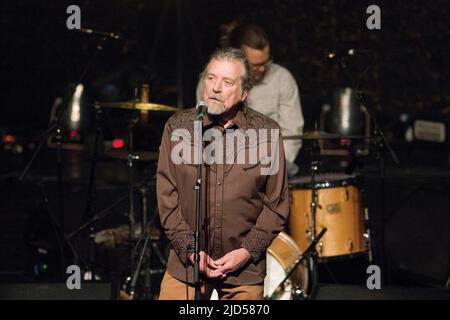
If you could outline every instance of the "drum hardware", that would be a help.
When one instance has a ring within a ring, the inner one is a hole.
[[[386,174],[385,163],[385,152],[389,153],[390,157],[397,166],[400,163],[396,154],[388,142],[376,119],[366,107],[366,105],[361,88],[367,74],[372,67],[372,64],[367,65],[357,82],[351,71],[343,61],[339,59],[340,66],[352,84],[352,96],[359,106],[361,111],[365,113],[366,121],[373,131],[373,137],[375,138],[370,139],[375,147],[376,153],[376,157],[378,161],[380,180],[381,178],[380,188],[381,202],[380,206],[381,210],[380,214],[382,223],[381,222],[379,233],[382,237],[378,240],[381,245],[380,251],[379,262],[377,262],[383,270],[386,270],[386,277],[388,284],[390,281],[390,272],[389,261],[385,258],[389,256],[385,253],[384,242],[384,234],[383,225],[386,218],[385,197],[385,178]]]
[[[315,178],[317,187],[316,189],[318,201],[321,205],[317,205],[316,218],[316,225],[322,227],[327,227],[328,231],[323,240],[319,242],[317,249],[321,260],[339,256],[343,256],[365,251],[368,248],[364,236],[366,229],[363,213],[362,201],[356,178],[345,174],[317,174]],[[311,178],[306,176],[290,180],[290,192],[293,199],[290,217],[290,233],[302,251],[306,248],[312,240],[312,220],[310,203],[311,199]],[[352,243],[352,247],[349,246],[349,239]]]
[[[312,141],[319,140],[338,140],[342,139],[347,140],[372,140],[375,138],[365,136],[353,135],[336,134],[330,133],[323,131],[314,130],[312,131],[308,131],[301,135],[293,135],[283,136],[283,140],[314,140]]]
[[[144,284],[144,289],[139,298],[148,298],[151,294],[151,280],[152,270],[150,270],[150,260],[153,248],[157,252],[157,256],[161,259],[162,255],[153,243],[149,246],[151,239],[151,235],[147,226],[147,218],[148,210],[147,195],[148,191],[146,182],[139,189],[141,194],[142,206],[142,214],[141,218],[142,230],[141,234],[134,247],[130,251],[130,273],[133,277],[129,278],[129,293],[128,293],[129,300],[136,299],[136,294],[137,282],[142,273],[141,270],[142,266],[145,265],[144,273],[145,277]],[[127,157],[127,162],[129,170],[129,187],[130,209],[129,216],[130,232],[129,239],[131,246],[136,239],[135,228],[135,221],[136,219],[134,207],[133,189],[134,183],[134,161],[139,159],[139,156],[133,153],[133,126],[139,121],[139,117],[135,117],[130,121],[129,130],[129,153]],[[142,85],[141,99],[139,102],[135,102],[131,104],[104,104],[105,107],[116,107],[130,109],[134,111],[139,110],[144,111],[147,120],[148,118],[148,111],[164,111],[173,112],[178,109],[167,106],[154,104],[148,102],[149,96],[149,89],[147,84]],[[152,225],[157,215],[156,209],[150,221],[150,225]],[[166,261],[162,261],[164,266]],[[126,290],[123,294],[127,294]],[[134,262],[137,258],[137,263]]]
[[[308,293],[298,285],[295,285],[293,290],[293,294],[294,300],[307,300],[308,296]]]
[[[148,233],[145,237],[144,243],[142,249],[140,253],[138,262],[136,267],[134,271],[133,277],[131,278],[130,287],[130,300],[132,300],[135,298],[136,290],[136,286],[137,280],[140,274],[140,271],[148,245],[149,239],[149,235]],[[147,286],[146,287],[149,291],[150,293],[150,288]],[[146,278],[146,286],[147,284],[148,286],[147,280],[148,282],[147,277]],[[146,276],[149,275],[146,272]]]
[[[137,259],[137,263],[132,273],[134,275],[129,280],[129,300],[132,300],[136,298],[137,281],[140,276],[144,276],[144,287],[139,298],[147,298],[151,297],[151,291],[152,287],[151,280],[152,275],[164,273],[166,269],[151,269],[150,264],[150,260],[154,252],[164,267],[167,263],[159,249],[153,237],[151,225],[154,225],[154,221],[158,214],[156,209],[148,224],[145,217],[147,213],[147,204],[146,197],[147,189],[143,187],[140,188],[142,203],[142,230],[140,238],[131,252],[132,256],[131,266],[133,267],[134,263],[134,259]]]
[[[301,254],[302,252],[292,238],[286,233],[282,231],[278,235],[272,242],[267,251],[266,258],[266,265],[267,275],[264,280],[264,297],[269,299],[278,287],[279,283],[283,280],[286,274],[286,270],[292,265]],[[311,278],[307,261],[303,261],[303,263],[299,265],[291,277],[286,282],[283,289],[278,291],[275,298],[278,300],[291,300],[295,299],[303,292],[305,296],[310,293]]]
[[[156,160],[158,156],[147,157],[147,151],[135,152],[134,147],[134,129],[142,120],[142,112],[146,115],[145,121],[148,121],[148,115],[164,114],[164,117],[168,117],[178,109],[167,106],[148,102],[148,86],[144,85],[140,101],[130,102],[120,102],[100,103],[96,104],[97,118],[107,108],[129,110],[127,128],[128,134],[128,149],[121,152],[119,158],[125,160],[128,170],[128,193],[116,201],[109,207],[94,215],[90,219],[69,235],[69,239],[87,227],[91,230],[89,235],[91,252],[96,252],[93,248],[95,243],[103,245],[107,247],[128,246],[130,250],[130,275],[127,279],[124,288],[120,293],[122,297],[129,299],[147,297],[151,292],[151,275],[162,273],[160,269],[150,270],[150,259],[153,252],[155,253],[163,266],[167,264],[156,243],[161,238],[156,233],[153,224],[158,212],[153,214],[150,222],[147,222],[149,182],[146,178],[142,183],[135,184],[135,174],[136,160]],[[110,213],[112,208],[129,197],[129,211],[125,214],[128,218],[128,225],[95,233],[92,224]],[[89,185],[89,190],[92,190],[95,170],[98,135],[101,130],[100,121],[97,121],[97,126]],[[142,214],[139,224],[136,217],[135,198],[136,190],[140,194]],[[138,280],[140,276],[145,276],[145,282],[143,290],[138,292]],[[87,267],[92,270],[96,258],[91,253],[90,262]],[[89,213],[91,200],[89,191],[86,212]]]
[[[69,241],[76,235],[82,231],[89,227],[89,245],[90,253],[89,262],[84,261],[86,269],[85,274],[92,274],[92,280],[96,279],[95,272],[95,248],[93,248],[96,241],[96,235],[92,232],[94,232],[93,223],[102,219],[112,212],[112,209],[123,201],[128,198],[128,194],[123,196],[118,199],[113,203],[104,209],[97,213],[92,215],[92,217],[76,229],[67,235],[67,240]]]
[[[353,242],[350,238],[348,241],[348,248],[351,253],[353,250]]]
[[[170,106],[151,102],[148,101],[149,93],[148,85],[144,84],[141,91],[141,98],[134,101],[112,102],[101,102],[97,105],[104,110],[109,110],[108,114],[111,114],[111,118],[116,119],[113,117],[118,111],[120,116],[120,123],[125,111],[126,116],[134,118],[135,123],[131,127],[123,128],[119,125],[114,125],[115,131],[108,134],[116,138],[122,138],[127,134],[128,148],[108,148],[105,152],[107,157],[118,159],[129,160],[130,147],[133,147],[133,160],[142,161],[154,161],[158,160],[159,154],[158,150],[164,123],[175,112],[179,109]]]
[[[318,199],[318,189],[328,188],[333,184],[329,181],[323,181],[316,183],[316,177],[319,170],[320,161],[317,159],[317,155],[320,154],[320,150],[319,141],[324,140],[346,139],[349,140],[371,140],[371,137],[365,136],[334,134],[317,130],[317,123],[314,131],[305,132],[303,135],[287,136],[283,137],[283,139],[293,139],[312,140],[312,145],[310,151],[311,160],[310,165],[310,178],[311,182],[309,187],[311,191],[310,212],[310,216],[305,212],[306,220],[305,228],[307,238],[311,241],[315,240],[317,221],[317,210],[323,211]],[[325,205],[325,211],[329,214],[339,214],[343,209],[339,201],[330,203],[327,202],[323,204]],[[351,196],[350,191],[346,188],[344,188],[343,199],[344,202],[349,202]],[[322,257],[324,253],[324,243],[323,241],[319,243],[319,253]],[[351,253],[354,247],[352,239],[348,239],[352,244],[346,246]],[[344,180],[341,185],[346,186],[351,184]],[[294,235],[294,236],[298,242],[300,240]],[[291,203],[295,203],[295,199],[293,199]]]
[[[315,244],[316,244],[325,233],[327,229],[323,228],[320,234],[320,237],[316,237],[316,211],[318,203],[318,198],[316,186],[316,181],[315,177],[319,167],[320,162],[316,157],[317,152],[321,150],[320,149],[317,139],[313,139],[313,144],[311,148],[311,168],[310,166],[312,188],[311,193],[311,220],[312,226],[311,243],[315,245],[308,248],[306,251],[307,253],[309,249],[311,252],[310,257],[311,265],[310,267],[314,276],[313,276],[316,281],[312,285],[317,286],[317,261],[318,255]],[[312,291],[314,296],[317,287],[314,287]],[[322,251],[322,244],[320,249]]]
[[[283,140],[311,140],[332,139],[341,139],[342,136],[337,134],[332,134],[322,131],[315,130],[313,131],[305,132],[305,133],[301,135],[297,135],[283,136]]]
[[[63,131],[62,120],[63,116],[66,112],[77,93],[78,85],[84,82],[85,78],[99,53],[103,48],[103,43],[106,42],[107,37],[101,37],[97,42],[94,50],[77,81],[75,82],[77,85],[72,86],[52,118],[46,131],[37,146],[30,160],[25,167],[19,178],[19,184],[23,181],[45,142],[50,141],[52,134],[55,138],[56,145],[56,166],[58,183],[57,185],[58,201],[57,208],[59,225],[54,225],[59,234],[58,239],[60,251],[60,265],[61,279],[66,280],[67,254],[71,253],[71,258],[76,263],[81,258],[70,241],[67,236],[65,219],[64,204],[63,165],[62,152],[64,143],[63,138]]]
[[[126,101],[122,102],[107,102],[99,103],[99,107],[106,108],[120,109],[131,110],[146,111],[152,115],[156,113],[166,112],[171,113],[178,111],[177,108],[166,105],[154,103],[147,102],[133,101]]]
[[[305,235],[307,239],[311,239],[312,237],[312,233],[309,223],[309,219],[307,215],[305,216],[306,218],[305,224],[306,228],[305,231]]]
[[[299,265],[301,263],[307,258],[315,259],[314,257],[316,249],[315,249],[318,242],[323,236],[326,232],[328,228],[323,228],[320,232],[311,243],[305,251],[305,252],[298,256],[291,266],[286,269],[286,274],[284,278],[278,285],[271,295],[267,298],[273,300],[283,291],[286,284],[293,274],[293,273]],[[298,287],[294,288],[294,292],[298,294],[297,299],[307,299],[314,295],[311,294],[310,296],[305,295],[305,291],[300,289],[300,291]],[[318,284],[312,283],[313,289]],[[312,272],[315,272],[314,268]]]
[[[314,130],[299,136],[288,136],[287,139],[303,139],[312,141],[311,151],[310,173],[305,188],[307,192],[296,190],[295,185],[291,193],[292,203],[290,219],[291,235],[295,239],[301,250],[305,249],[308,244],[315,240],[317,226],[327,227],[329,231],[322,241],[318,242],[317,253],[321,259],[336,256],[351,254],[366,250],[366,243],[363,233],[364,226],[362,207],[360,201],[361,197],[353,176],[343,175],[337,179],[331,175],[329,180],[326,175],[318,174],[320,162],[317,157],[319,153],[319,140],[338,139],[371,139],[361,136],[346,136],[339,134],[331,134],[326,132]],[[294,182],[299,179],[292,179],[290,183]],[[302,194],[302,200],[297,199]],[[310,204],[309,208],[306,203]]]

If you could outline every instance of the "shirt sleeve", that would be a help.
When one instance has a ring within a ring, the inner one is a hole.
[[[294,135],[299,135],[303,133],[304,121],[301,105],[299,92],[297,84],[290,72],[286,70],[281,75],[279,80],[280,90],[278,114],[279,124],[281,128],[281,132],[283,136]],[[284,140],[286,161],[294,162],[302,145],[302,141],[298,139],[296,140]]]
[[[251,255],[254,262],[258,262],[266,253],[267,248],[269,247],[275,237],[283,230],[289,214],[289,196],[288,183],[286,171],[284,150],[282,138],[280,133],[279,140],[279,169],[276,174],[267,176],[266,185],[266,192],[263,201],[263,209],[258,217],[255,225],[249,232],[242,242],[241,247],[246,249]]]
[[[186,258],[194,252],[194,233],[192,229],[184,219],[179,199],[179,195],[175,176],[174,164],[170,157],[171,153],[170,126],[170,119],[166,124],[163,135],[160,149],[156,179],[157,198],[160,220],[165,233],[169,240],[173,248],[183,263],[186,263]]]

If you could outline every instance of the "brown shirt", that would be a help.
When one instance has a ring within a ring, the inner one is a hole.
[[[204,164],[202,172],[202,206],[201,249],[209,254],[214,260],[231,251],[242,247],[249,251],[252,257],[244,267],[228,275],[223,283],[234,285],[249,285],[263,282],[266,270],[266,250],[277,235],[283,229],[289,213],[288,184],[285,167],[285,158],[281,136],[278,130],[278,170],[264,176],[261,169],[270,167],[265,161],[251,161],[245,156],[245,163],[236,163],[236,155],[242,151],[247,152],[256,145],[246,139],[241,149],[235,146],[234,151],[235,161],[209,164]],[[194,251],[195,209],[195,194],[196,164],[192,162],[176,164],[171,160],[172,149],[182,141],[174,137],[180,130],[190,135],[192,142],[183,140],[191,149],[191,161],[194,153],[194,122],[197,118],[195,107],[175,114],[166,123],[161,143],[157,174],[157,197],[161,223],[172,246],[168,261],[167,271],[178,280],[193,282],[193,267],[188,258]],[[244,130],[253,129],[279,129],[277,123],[270,118],[244,106],[237,113],[231,128]],[[202,128],[204,133],[210,128],[218,129],[224,140],[223,146],[225,151],[226,141],[225,129],[207,116],[203,119]],[[259,151],[262,144],[266,144],[269,156],[272,151],[271,142],[275,141],[269,133],[262,139],[258,139],[257,145]]]

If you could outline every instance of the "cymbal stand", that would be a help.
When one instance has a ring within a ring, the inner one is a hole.
[[[381,216],[379,224],[379,229],[378,233],[380,237],[379,241],[380,245],[380,251],[379,256],[374,259],[379,260],[378,265],[379,263],[385,272],[387,281],[383,279],[383,283],[390,283],[390,266],[389,257],[386,253],[384,234],[385,233],[384,224],[386,218],[385,189],[386,179],[385,156],[386,151],[388,152],[391,158],[396,165],[400,164],[398,157],[388,142],[375,117],[369,111],[366,106],[365,100],[361,91],[362,84],[368,72],[374,64],[372,59],[371,63],[365,68],[357,83],[345,62],[341,59],[339,59],[340,65],[350,80],[357,94],[357,98],[369,117],[370,121],[374,127],[373,135],[378,138],[376,145],[376,155],[378,163],[378,167],[380,180],[380,197],[381,195],[380,203],[381,211],[379,215]]]
[[[314,144],[312,148],[311,149],[311,164],[310,168],[311,176],[311,237],[312,241],[314,241],[316,237],[316,211],[318,203],[316,186],[315,179],[315,177],[319,167],[319,162],[315,157],[316,152],[316,148],[318,148],[317,141],[318,140],[314,140]]]
[[[142,264],[145,258],[151,255],[147,253],[148,245],[150,238],[150,233],[147,229],[147,212],[148,208],[147,203],[147,195],[148,189],[145,183],[139,188],[141,195],[142,206],[141,227],[141,234],[140,238],[137,243],[132,252],[134,259],[137,255],[139,245],[144,238],[144,243],[139,256],[138,262],[132,276],[130,286],[130,299],[134,299],[136,294],[136,284],[139,277]],[[143,293],[143,297],[151,293],[151,281],[149,272],[148,267],[149,261],[145,261],[146,268],[145,271],[145,288],[146,292]]]
[[[96,103],[94,106],[95,114],[95,133],[93,150],[91,164],[88,188],[86,199],[85,212],[85,218],[88,220],[93,218],[92,209],[93,195],[93,191],[95,187],[95,175],[97,162],[98,150],[98,143],[100,134],[102,130],[101,121],[101,117],[102,111]],[[89,224],[89,249],[88,264],[85,266],[86,268],[84,275],[85,280],[96,280],[95,273],[95,230],[93,224]]]
[[[135,250],[133,249],[133,245],[135,238],[136,233],[135,230],[135,222],[136,220],[134,202],[134,161],[139,159],[139,156],[133,154],[133,129],[134,125],[138,122],[139,118],[139,114],[135,111],[131,112],[131,117],[129,125],[129,148],[129,152],[127,156],[127,162],[129,177],[129,191],[128,189],[129,197],[129,210],[128,214],[129,224],[129,233],[130,255],[130,268],[131,274],[135,268],[134,267],[134,258]]]
[[[155,252],[162,265],[165,266],[166,262],[157,245],[154,240],[151,239],[151,226],[158,215],[156,210],[147,226],[147,217],[146,216],[148,211],[147,201],[148,189],[145,184],[140,188],[142,203],[142,228],[141,237],[134,248],[133,253],[134,257],[138,257],[138,261],[136,267],[130,280],[130,300],[134,299],[136,296],[136,286],[138,278],[142,274],[141,269],[144,264],[145,268],[144,272],[145,278],[145,285],[140,297],[144,298],[151,297],[152,291],[151,277],[153,274],[164,273],[165,269],[158,269],[152,270],[150,265],[152,253]],[[137,253],[139,246],[142,241],[145,241],[140,250],[139,257]]]
[[[147,226],[148,203],[147,198],[148,192],[148,188],[146,180],[140,187],[139,191],[141,195],[142,206],[141,225],[141,234],[133,247],[133,244],[136,239],[136,232],[135,228],[136,222],[136,217],[134,203],[134,161],[139,159],[138,155],[133,154],[133,127],[139,120],[139,115],[134,114],[130,123],[129,134],[129,153],[127,157],[127,161],[129,170],[129,188],[130,206],[129,219],[130,235],[129,239],[131,247],[130,258],[130,273],[132,276],[130,280],[130,294],[129,299],[136,299],[136,287],[138,279],[141,274],[141,270],[143,263],[145,266],[145,287],[141,297],[146,297],[151,295],[151,273],[157,273],[150,270],[150,259],[151,255],[149,243],[151,243],[150,226]],[[153,242],[151,246],[157,251],[158,257],[162,256],[158,251],[157,247]],[[152,224],[156,216],[156,212],[149,223]],[[139,251],[139,247],[143,241],[142,247]],[[138,257],[137,264],[134,261]]]
[[[22,183],[43,146],[46,141],[54,134],[56,142],[56,158],[57,180],[57,211],[59,220],[58,230],[58,245],[60,252],[60,275],[61,279],[65,279],[66,275],[66,268],[68,264],[66,256],[69,252],[73,255],[69,259],[76,263],[81,259],[70,241],[67,237],[66,232],[66,226],[64,204],[64,188],[62,158],[63,130],[61,120],[63,115],[68,108],[76,91],[76,85],[73,85],[69,91],[55,115],[51,120],[49,126],[46,131],[42,136],[31,158],[23,170],[19,178],[19,183]],[[83,83],[95,60],[103,48],[103,44],[108,38],[103,37],[98,40],[95,49],[78,79],[77,84]]]
[[[316,212],[318,205],[320,208],[320,204],[318,204],[318,199],[316,183],[315,178],[319,168],[320,162],[316,157],[320,147],[319,148],[318,140],[315,139],[311,148],[311,164],[310,168],[311,176],[311,227],[310,232],[312,244],[313,243],[317,244],[319,239],[316,235]],[[317,264],[318,254],[316,249],[316,245],[311,247],[309,255],[310,259],[310,263],[309,267],[312,275],[311,296],[314,296],[316,290],[317,282]],[[321,236],[323,235],[321,232]]]
[[[135,238],[135,222],[136,220],[134,204],[134,194],[133,196],[134,188],[134,161],[139,159],[138,155],[133,154],[133,128],[135,124],[136,124],[138,120],[138,116],[136,116],[136,112],[133,112],[129,127],[129,152],[127,156],[127,163],[129,174],[129,197],[130,205],[128,217],[129,217],[130,237],[130,244]]]

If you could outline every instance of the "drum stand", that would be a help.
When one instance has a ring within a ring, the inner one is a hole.
[[[302,263],[306,258],[310,258],[314,259],[314,255],[318,255],[315,248],[318,242],[323,236],[327,230],[325,226],[315,238],[308,247],[303,254],[300,255],[297,259],[290,267],[286,269],[286,274],[284,279],[280,283],[268,299],[273,301],[281,291],[282,293],[286,282],[292,275],[300,263]],[[312,290],[311,294],[308,295],[298,289],[294,287],[294,299],[297,300],[311,299],[314,296],[316,283],[316,279],[313,279]]]
[[[148,226],[147,219],[148,208],[147,197],[148,191],[147,182],[145,182],[140,186],[139,191],[141,195],[142,206],[141,225],[141,234],[135,245],[130,248],[130,274],[133,276],[127,278],[126,282],[129,282],[129,294],[127,294],[125,299],[132,300],[136,298],[136,290],[138,278],[142,274],[141,269],[144,264],[145,268],[144,272],[145,276],[145,283],[144,288],[139,298],[147,298],[151,296],[151,274],[163,273],[165,269],[150,270],[150,265],[152,253],[152,248],[157,255],[162,265],[165,266],[166,262],[157,245],[151,238],[151,226],[157,214],[157,210],[153,215]],[[129,153],[127,157],[127,161],[129,170],[129,197],[130,201],[129,224],[130,232],[129,237],[131,247],[135,240],[136,236],[135,224],[136,220],[134,204],[134,169],[134,161],[139,159],[139,155],[133,154],[133,126],[137,121],[137,117],[132,118],[129,130]],[[138,259],[136,264],[135,262],[136,257]],[[142,247],[139,248],[142,243]]]
[[[318,205],[317,200],[317,193],[315,181],[315,177],[317,173],[319,166],[319,162],[315,156],[318,148],[317,140],[315,140],[311,149],[311,165],[310,169],[311,175],[311,226],[310,235],[313,242],[316,238],[316,210]]]
[[[129,290],[130,292],[129,299],[132,300],[136,298],[136,286],[138,278],[143,273],[145,277],[145,285],[140,297],[144,299],[151,297],[152,292],[151,276],[154,274],[161,274],[165,272],[165,268],[159,269],[151,269],[150,263],[153,252],[156,254],[162,266],[166,266],[166,262],[155,241],[151,239],[151,227],[157,215],[157,211],[155,211],[148,225],[146,217],[147,211],[147,194],[148,190],[145,184],[140,188],[142,203],[142,230],[140,238],[132,251],[132,265],[135,258],[139,258],[136,267],[132,273],[132,278],[127,278],[130,282]],[[139,246],[143,242],[142,248],[138,250]],[[141,271],[143,264],[146,268],[142,271]]]
[[[316,214],[317,206],[319,206],[318,201],[315,179],[316,174],[317,174],[320,162],[316,157],[316,155],[320,149],[318,144],[318,140],[313,140],[313,144],[311,148],[311,165],[310,169],[311,175],[311,226],[309,231],[313,246],[307,248],[311,251],[309,254],[310,259],[309,266],[312,278],[310,289],[311,293],[310,294],[311,298],[315,296],[318,281],[317,268],[318,254],[316,248],[317,243],[326,231],[325,227],[321,232],[320,237],[316,235]]]

